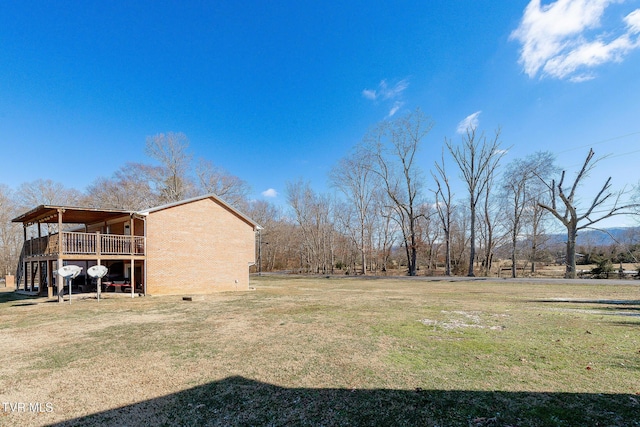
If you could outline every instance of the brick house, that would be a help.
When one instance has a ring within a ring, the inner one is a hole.
[[[106,290],[155,295],[168,294],[201,294],[219,291],[246,290],[249,285],[249,267],[255,263],[255,238],[259,225],[215,195],[209,194],[141,211],[83,208],[42,205],[14,219],[23,224],[25,240],[17,271],[16,283],[19,290],[35,292],[52,297],[64,280],[55,274],[59,266],[73,264],[83,267],[83,272],[93,265],[107,265],[110,274],[102,280]],[[94,290],[90,279],[82,276],[77,286],[79,291]],[[73,231],[65,231],[69,224],[74,224]],[[45,234],[43,225],[48,227]]]

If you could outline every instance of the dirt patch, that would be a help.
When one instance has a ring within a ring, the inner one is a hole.
[[[501,325],[498,326],[494,325],[489,325],[483,324],[481,317],[482,313],[478,312],[452,311],[443,311],[440,312],[447,317],[447,320],[440,320],[422,319],[418,321],[427,326],[439,327],[445,329],[474,328],[482,329],[499,330],[505,329],[505,326]]]

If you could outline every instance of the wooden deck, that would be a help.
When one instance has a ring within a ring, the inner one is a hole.
[[[61,235],[58,233],[29,240],[25,242],[23,252],[24,258],[28,259],[46,257],[60,257],[67,258],[71,256],[102,258],[129,256],[144,256],[146,252],[146,239],[142,236],[136,236],[77,232],[62,232]]]

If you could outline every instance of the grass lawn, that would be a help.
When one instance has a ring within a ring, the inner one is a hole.
[[[512,282],[501,280],[460,281],[413,279],[316,278],[267,276],[252,278],[252,291],[211,295],[192,301],[182,301],[182,296],[130,298],[107,295],[99,302],[92,298],[61,304],[0,293],[0,425],[302,425],[541,426],[640,426],[640,284],[631,280],[629,284]]]

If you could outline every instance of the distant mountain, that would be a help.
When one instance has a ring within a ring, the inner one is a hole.
[[[579,246],[605,246],[617,244],[640,243],[640,227],[619,227],[617,228],[608,228],[601,230],[583,230],[578,232],[576,244]],[[550,236],[550,244],[562,244],[566,242],[566,234],[557,233]]]

